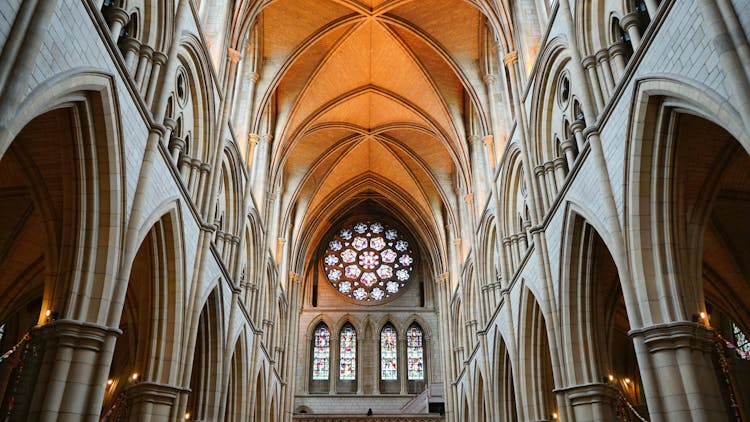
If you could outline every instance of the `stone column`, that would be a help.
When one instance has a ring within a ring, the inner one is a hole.
[[[147,105],[154,106],[153,102],[158,82],[160,78],[160,70],[162,66],[166,63],[167,57],[165,53],[159,52],[153,52],[153,64],[150,75],[146,91],[145,100]]]
[[[179,164],[181,153],[185,146],[185,140],[176,136],[172,136],[170,140],[169,146],[170,152],[172,159],[176,165]]]
[[[144,381],[136,384],[127,392],[132,402],[130,414],[130,420],[136,420],[145,422],[172,421],[184,419],[184,415],[178,415],[179,410],[177,405],[179,397],[183,394],[188,394],[191,390],[171,385],[163,384],[154,382]]]
[[[561,147],[568,165],[568,170],[572,170],[575,164],[576,158],[574,151],[574,143],[573,139],[568,139],[561,143]]]
[[[516,128],[519,134],[520,142],[519,142],[522,160],[526,171],[523,172],[529,194],[527,200],[530,211],[530,217],[534,223],[540,221],[544,213],[539,207],[538,201],[539,197],[534,181],[531,175],[531,163],[528,153],[528,139],[525,114],[524,108],[520,100],[520,92],[521,86],[519,65],[516,51],[512,51],[505,55],[503,61],[507,69],[513,95],[514,106],[516,113]]]
[[[583,134],[583,130],[585,129],[585,123],[582,119],[578,119],[571,123],[570,128],[573,133],[577,148],[578,148],[579,154],[582,152],[585,146],[585,138]]]
[[[652,422],[684,420],[709,421],[727,420],[727,416],[711,359],[711,351],[713,332],[702,324],[684,321],[677,321],[631,330],[628,334],[633,338],[640,370],[643,375],[643,388],[649,408],[649,415]]]
[[[615,87],[615,82],[613,77],[612,70],[609,63],[609,57],[607,49],[602,49],[597,52],[596,57],[599,64],[601,73],[605,81],[605,84],[608,92],[608,96],[611,97]]]
[[[639,27],[640,25],[640,20],[637,12],[632,12],[622,17],[621,23],[622,27],[626,30],[630,38],[633,50],[637,50],[641,43],[641,36]]]
[[[116,43],[118,39],[123,27],[128,23],[129,16],[125,10],[119,7],[115,6],[106,10],[106,17],[110,22],[110,34],[112,38]]]
[[[131,75],[134,75],[137,68],[137,61],[138,53],[140,50],[140,42],[136,39],[132,37],[128,36],[119,42],[120,47],[123,51],[125,64],[128,71]]]
[[[602,421],[616,421],[614,409],[617,399],[616,393],[610,385],[602,383],[591,383],[578,385],[554,391],[558,396],[563,395],[568,400],[565,400],[571,407],[575,422]]]
[[[552,163],[553,163],[557,181],[558,181],[558,190],[561,189],[565,182],[567,174],[565,167],[567,162],[565,157],[559,157],[554,159]]]
[[[538,166],[534,167],[533,171],[540,190],[539,195],[543,206],[545,210],[549,208],[549,196],[547,188],[547,185],[544,174],[544,168],[543,164]],[[543,214],[543,213],[539,215],[541,220]]]
[[[653,20],[655,17],[658,11],[658,5],[655,0],[644,0],[650,19]]]
[[[154,51],[150,46],[143,44],[140,48],[140,54],[136,71],[134,77],[136,85],[143,96],[145,94],[145,90],[144,83],[146,76],[150,71],[151,61]]]
[[[615,79],[619,81],[624,75],[626,66],[626,61],[624,55],[625,45],[621,42],[613,44],[609,47],[608,52],[611,59],[611,62],[613,65]]]
[[[597,108],[599,110],[603,109],[604,105],[604,100],[600,82],[596,70],[596,60],[594,56],[589,56],[583,59],[582,64],[586,71],[588,75],[588,77]]]
[[[28,411],[28,420],[45,421],[71,420],[98,421],[106,385],[105,378],[100,380],[98,363],[105,360],[108,365],[111,360],[111,355],[104,359],[100,359],[106,340],[119,336],[120,330],[96,324],[71,320],[57,320],[40,326],[33,334],[40,362],[36,379],[31,380],[30,390],[34,389],[31,403],[18,403],[18,409],[22,410],[25,406]]]

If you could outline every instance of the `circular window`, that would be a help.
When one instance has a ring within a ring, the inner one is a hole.
[[[178,103],[181,107],[185,105],[187,101],[187,76],[184,68],[180,68],[177,74],[175,91],[177,95]]]
[[[409,244],[396,230],[378,222],[357,222],[342,228],[329,242],[323,258],[324,271],[329,282],[341,294],[363,303],[376,303],[394,297],[404,288],[412,273],[414,262],[413,254]]]
[[[557,92],[558,96],[558,104],[561,109],[565,109],[569,103],[570,97],[570,78],[566,70],[560,77],[558,83]]]

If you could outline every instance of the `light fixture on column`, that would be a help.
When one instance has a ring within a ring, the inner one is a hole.
[[[112,386],[113,382],[114,382],[113,379],[112,380],[111,378],[107,380],[107,386]]]
[[[136,372],[134,372],[131,376],[130,378],[131,382],[136,382],[138,380],[139,376],[140,375]]]

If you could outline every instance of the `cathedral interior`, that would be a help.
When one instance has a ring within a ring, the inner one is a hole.
[[[0,421],[202,421],[263,422],[748,421],[750,411],[750,0],[1,0],[0,5]]]

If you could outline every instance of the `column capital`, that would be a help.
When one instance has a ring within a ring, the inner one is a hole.
[[[615,57],[619,55],[624,55],[625,53],[625,44],[621,42],[617,42],[617,43],[612,44],[608,49],[610,56]]]
[[[492,135],[486,135],[482,137],[483,144],[489,147],[491,147],[494,141],[494,136]]]
[[[252,72],[248,74],[248,80],[252,82],[253,83],[257,83],[260,77],[260,74],[256,72]]]
[[[233,63],[237,63],[241,60],[242,56],[241,52],[237,50],[230,47],[231,48],[227,48],[227,58]]]
[[[517,51],[509,51],[503,58],[503,63],[507,66],[509,66],[518,61],[518,55]]]
[[[607,48],[602,48],[602,49],[598,51],[595,55],[595,57],[598,62],[602,62],[608,60],[609,58],[609,54]]]
[[[587,69],[591,68],[595,66],[597,61],[594,55],[590,55],[582,59],[582,65]]]
[[[446,282],[450,279],[450,272],[443,272],[436,277],[435,281],[440,284],[442,284]]]
[[[625,31],[628,31],[630,27],[640,25],[640,19],[637,12],[632,12],[623,16],[620,23]]]
[[[486,74],[483,76],[483,80],[486,84],[491,85],[495,85],[498,79],[496,75],[494,74]]]
[[[46,343],[48,342],[78,349],[88,349],[96,351],[100,351],[105,339],[110,336],[118,336],[123,332],[119,329],[92,323],[65,319],[60,320],[55,320],[44,324],[35,329],[32,334],[32,338],[37,337]]]
[[[714,334],[711,329],[702,324],[688,321],[677,321],[675,322],[657,324],[646,327],[630,330],[628,334],[630,337],[642,339],[648,351],[652,353],[664,350],[672,350],[682,348],[687,348],[695,350],[709,351]]]
[[[466,203],[470,205],[473,204],[474,200],[474,195],[473,193],[469,193],[464,195],[464,199]]]
[[[124,26],[129,20],[129,16],[126,10],[118,6],[114,6],[106,9],[105,13],[107,17],[111,20],[119,23]]]
[[[577,119],[570,124],[570,128],[572,132],[582,131],[585,127],[585,122],[581,119]]]
[[[295,283],[301,283],[302,281],[302,277],[298,274],[292,271],[289,271],[288,276],[290,281],[294,282]]]
[[[200,167],[199,167],[201,172],[206,173],[210,172],[212,168],[211,164],[207,163],[201,163]]]
[[[251,133],[249,134],[248,135],[248,143],[252,146],[253,146],[257,145],[260,141],[260,136],[257,134]]]
[[[149,46],[146,44],[142,44],[140,47],[140,54],[149,58],[153,56],[154,52],[153,48]]]
[[[573,150],[575,145],[573,141],[570,139],[566,139],[568,140],[562,141],[560,145],[563,152],[567,152],[569,150]]]
[[[152,56],[153,58],[154,64],[162,65],[167,62],[168,56],[164,53],[159,51],[155,51]]]

